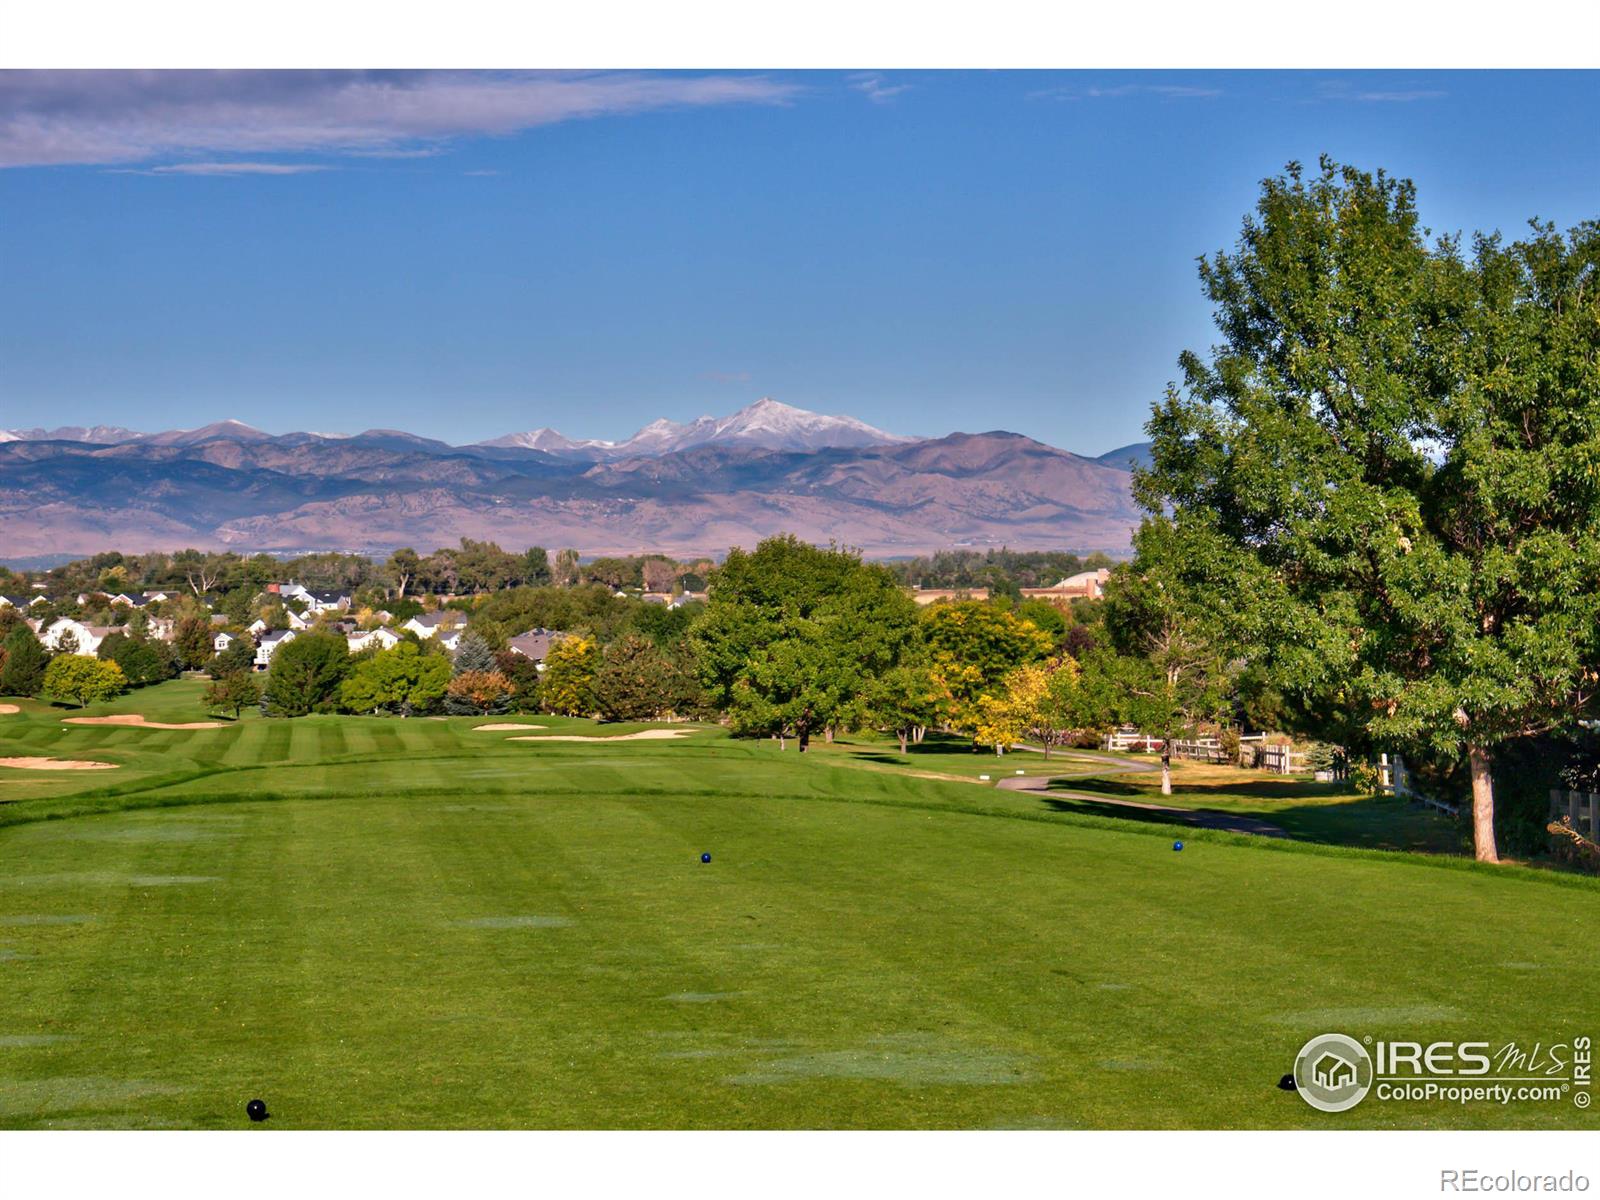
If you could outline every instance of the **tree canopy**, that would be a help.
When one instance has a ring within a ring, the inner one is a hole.
[[[1182,355],[1183,387],[1171,389],[1152,417],[1153,467],[1136,475],[1139,498],[1153,515],[1169,511],[1196,585],[1282,690],[1380,744],[1467,757],[1472,770],[1477,857],[1496,859],[1492,758],[1503,743],[1569,725],[1594,705],[1600,647],[1600,223],[1588,222],[1563,235],[1539,223],[1517,242],[1491,236],[1431,240],[1418,218],[1413,184],[1324,160],[1311,175],[1296,164],[1267,182],[1235,248],[1202,260],[1201,275],[1222,338],[1209,357]]]

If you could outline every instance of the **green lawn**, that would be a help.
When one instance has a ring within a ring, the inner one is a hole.
[[[1600,969],[1590,938],[1600,887],[1529,870],[1190,831],[1177,855],[1167,828],[1055,810],[1049,799],[926,776],[979,774],[977,757],[943,745],[909,756],[857,742],[801,756],[706,729],[677,741],[521,742],[471,729],[481,721],[321,717],[184,731],[62,725],[64,711],[32,705],[0,720],[0,754],[116,761],[115,772],[0,772],[0,1127],[235,1127],[250,1096],[266,1097],[277,1127],[1595,1127],[1594,1114],[1563,1105],[1364,1105],[1332,1118],[1273,1086],[1309,1035],[1550,1041],[1590,1032]],[[199,683],[180,680],[112,705],[165,720],[196,720]],[[634,730],[532,716],[553,735]]]

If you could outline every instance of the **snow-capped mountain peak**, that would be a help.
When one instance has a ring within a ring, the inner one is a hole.
[[[765,397],[725,418],[703,416],[685,424],[662,418],[651,422],[625,441],[572,440],[548,428],[507,435],[482,444],[499,447],[514,446],[595,459],[655,456],[715,443],[736,443],[783,451],[894,444],[910,440],[880,430],[852,417],[818,414]]]

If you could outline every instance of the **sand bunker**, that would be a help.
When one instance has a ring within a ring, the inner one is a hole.
[[[653,729],[623,735],[603,736],[563,735],[539,735],[527,737],[514,737],[506,740],[511,741],[520,740],[546,742],[576,742],[591,743],[618,742],[632,740],[652,740],[671,739],[683,736],[688,736],[694,731],[679,729]]]
[[[30,770],[86,770],[115,769],[119,764],[88,760],[58,760],[45,757],[30,756],[32,757],[12,757],[0,758],[0,767]]]
[[[10,715],[18,713],[20,709],[18,705],[7,703],[0,703],[0,715]]]
[[[510,731],[528,729],[542,729],[548,726],[532,723],[493,723],[473,727],[474,731]]]
[[[64,718],[63,723],[98,726],[127,726],[168,730],[213,729],[225,727],[225,723],[213,721],[182,723],[167,723],[151,721],[139,714],[121,714],[99,717],[78,717]]]

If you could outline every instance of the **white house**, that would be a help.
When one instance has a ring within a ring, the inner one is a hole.
[[[268,632],[262,636],[257,646],[254,664],[259,669],[265,669],[270,666],[271,661],[278,648],[296,637],[296,631],[291,629]]]
[[[233,643],[236,639],[233,634],[223,631],[216,634],[212,641],[214,652],[219,654],[227,650]]]
[[[393,630],[385,627],[363,632],[353,633],[347,636],[348,649],[353,654],[374,646],[381,650],[391,649],[403,639]]]
[[[308,612],[315,614],[332,611],[346,611],[351,607],[352,599],[350,592],[336,591],[309,592],[303,597],[308,605]]]
[[[45,595],[36,594],[32,596],[14,595],[0,595],[0,607],[15,607],[19,609],[27,608],[39,604],[48,603],[48,599]]]
[[[125,632],[123,628],[92,625],[62,616],[38,633],[40,641],[51,651],[61,651],[63,639],[70,636],[75,645],[74,653],[85,655],[94,655],[106,637],[115,632]]]
[[[430,639],[442,633],[448,634],[452,630],[465,626],[466,617],[464,613],[454,610],[442,610],[412,617],[402,625],[402,629],[409,630],[422,639]]]
[[[268,626],[264,619],[258,618],[246,627],[246,633],[254,637],[259,637],[268,631]]]
[[[311,628],[312,622],[289,608],[284,608],[285,616],[290,630],[301,631]]]

